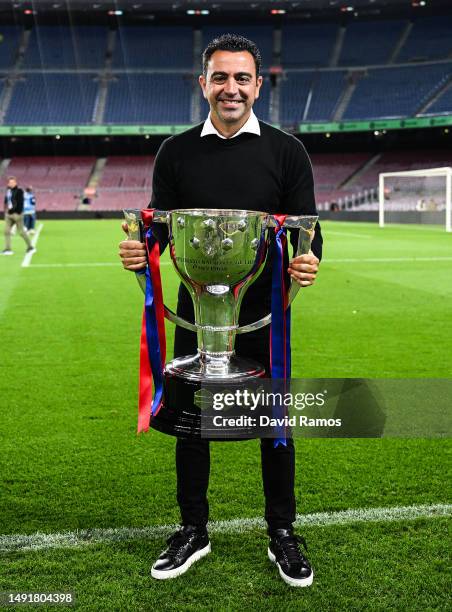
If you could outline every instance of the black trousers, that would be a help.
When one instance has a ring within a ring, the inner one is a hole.
[[[287,439],[287,446],[279,445],[274,449],[274,439],[261,439],[261,460],[263,487],[265,499],[265,518],[270,529],[289,528],[295,520],[296,508],[294,489],[295,469],[295,456],[293,440]],[[207,495],[210,471],[210,453],[208,440],[178,438],[176,445],[177,499],[181,512],[182,524],[207,525],[209,510]],[[237,336],[235,346],[238,355],[253,359],[263,364],[268,373],[270,370],[269,327],[257,331]],[[269,300],[264,295],[259,301],[246,293],[241,311],[240,324],[248,324],[268,313],[270,308]],[[176,326],[174,356],[195,354],[197,349],[196,334]],[[181,286],[178,299],[178,314],[192,321],[193,317],[192,301],[186,289]]]
[[[261,439],[261,459],[263,486],[265,498],[265,519],[270,530],[281,528],[290,528],[295,520],[296,508],[294,489],[295,465],[294,446],[292,438],[287,440],[287,446],[279,445],[274,449],[274,439]],[[181,513],[182,524],[206,526],[208,520],[209,508],[207,494],[210,470],[210,452],[208,440],[178,438],[176,445],[177,490],[177,499]]]

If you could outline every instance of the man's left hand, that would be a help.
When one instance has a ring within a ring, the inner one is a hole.
[[[312,285],[315,281],[319,265],[319,259],[310,250],[309,254],[301,255],[291,260],[289,266],[288,271],[292,279],[298,283],[299,285],[303,287]]]

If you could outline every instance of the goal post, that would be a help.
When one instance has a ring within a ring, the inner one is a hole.
[[[430,196],[432,205],[441,210],[445,210],[445,223],[447,232],[452,232],[452,167],[447,167],[435,168],[383,173],[379,173],[379,227],[385,227],[385,211],[392,206],[394,210],[404,211],[409,210],[421,212],[427,209],[426,200]],[[385,201],[391,197],[391,193],[388,187],[388,182],[396,180],[398,185],[393,191],[399,193],[399,202],[390,204]],[[404,202],[400,195],[403,190],[404,179],[408,180]],[[435,199],[431,192],[435,188]]]

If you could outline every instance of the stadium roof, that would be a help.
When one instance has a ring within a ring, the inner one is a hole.
[[[0,0],[0,14],[11,13],[21,13],[25,11],[32,11],[36,13],[49,12],[85,11],[105,13],[124,10],[124,14],[159,13],[185,14],[190,10],[198,13],[203,10],[211,15],[234,12],[238,13],[242,12],[271,15],[271,11],[281,11],[281,14],[306,16],[330,16],[336,14],[358,11],[359,15],[376,15],[394,11],[415,11],[420,14],[439,8],[451,8],[450,0],[291,0],[261,0],[253,2],[241,0],[87,0]]]

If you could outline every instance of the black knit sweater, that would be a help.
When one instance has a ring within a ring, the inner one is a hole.
[[[162,210],[170,210],[180,208],[203,208],[257,210],[266,212],[297,215],[304,214],[317,214],[314,195],[312,167],[304,146],[295,137],[260,121],[261,136],[245,132],[234,138],[222,139],[215,135],[200,137],[202,124],[164,141],[156,157],[153,178],[153,194],[150,206]],[[241,315],[251,306],[251,319],[255,319],[257,314],[265,314],[269,311],[270,300],[272,247],[270,247],[266,265],[263,272],[247,291],[242,304]],[[179,311],[190,317],[191,301],[184,287],[179,294]],[[319,225],[311,248],[320,260],[322,251],[322,239]],[[166,236],[160,233],[159,237],[163,247],[166,242]],[[291,240],[294,245],[298,237],[292,232]],[[240,316],[244,323],[249,317]]]

